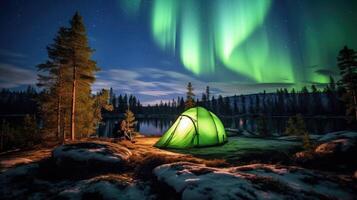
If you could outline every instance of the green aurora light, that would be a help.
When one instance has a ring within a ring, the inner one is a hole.
[[[338,10],[349,4],[340,4],[336,5],[334,1],[285,1],[285,12],[273,12],[282,1],[272,0],[212,0],[208,1],[196,0],[153,0],[151,8],[151,31],[155,41],[161,49],[178,55],[184,67],[198,76],[206,74],[214,74],[216,70],[224,68],[244,76],[257,83],[327,83],[329,79],[327,74],[320,74],[315,71],[319,69],[335,70],[335,58],[339,49],[346,44],[355,47],[357,39],[352,39],[348,36],[356,35],[355,21],[347,20],[348,15]]]

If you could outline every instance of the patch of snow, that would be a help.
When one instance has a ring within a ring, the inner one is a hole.
[[[335,132],[326,134],[319,139],[318,141],[321,142],[325,142],[338,139],[346,138],[357,139],[357,132],[341,131],[337,132]]]
[[[297,141],[301,140],[301,137],[296,136],[292,136],[290,135],[288,136],[282,136],[277,138],[277,139],[282,140],[293,141]]]
[[[1,174],[0,175],[0,180],[3,180],[3,178],[10,177],[25,175],[29,173],[30,173],[30,171],[37,169],[39,165],[37,164],[27,164],[29,165],[24,165],[13,168],[10,169]]]
[[[26,164],[28,165],[24,165],[12,168],[7,170],[1,174],[0,175],[0,197],[1,199],[5,199],[7,197],[19,196],[26,192],[26,187],[24,187],[26,184],[26,177],[30,176],[38,169],[39,165],[37,164]],[[11,199],[15,199],[13,198],[8,198]],[[15,189],[12,188],[15,187]]]
[[[51,199],[55,197],[59,199],[96,199],[100,198],[105,199],[126,199],[130,200],[143,199],[155,199],[155,196],[151,192],[150,186],[143,183],[131,180],[130,182],[120,176],[114,174],[112,175],[97,176],[86,180],[81,180],[77,181],[73,180],[59,181],[46,181],[38,177],[39,164],[29,164],[27,165],[21,166],[10,169],[0,175],[0,199]]]
[[[58,147],[53,150],[53,158],[57,160],[57,162],[61,162],[62,158],[67,158],[78,161],[82,161],[95,160],[102,162],[117,163],[127,159],[131,154],[131,152],[127,149],[123,147],[120,148],[119,151],[114,152],[109,149],[106,145],[100,144],[93,144],[93,145],[89,147],[85,146],[85,147],[73,145],[63,145]]]
[[[257,164],[228,168],[213,168],[198,164],[183,162],[160,165],[154,169],[154,173],[160,182],[164,182],[182,195],[182,199],[297,199],[319,199],[323,197],[329,198],[346,199],[353,199],[354,195],[353,192],[336,183],[335,180],[323,174],[313,171],[295,167],[287,167],[263,164]]]
[[[138,183],[129,183],[125,184],[119,181],[117,182],[105,180],[98,180],[95,178],[92,179],[86,180],[78,182],[73,188],[69,188],[59,193],[59,196],[64,197],[75,200],[76,199],[90,198],[92,197],[97,199],[99,195],[102,199],[110,199],[117,200],[124,199],[128,200],[145,199],[154,199],[154,196],[150,194],[150,188],[147,186],[141,185]]]
[[[316,171],[309,170],[301,168],[294,167],[290,167],[290,169],[285,171],[285,173],[276,173],[273,169],[278,166],[272,165],[260,164],[252,165],[253,170],[248,172],[260,176],[267,177],[271,177],[303,194],[304,193],[312,191],[313,192],[322,195],[324,195],[330,198],[343,199],[353,199],[353,195],[343,190],[340,186],[336,184],[334,179],[330,178],[324,174],[321,174]]]

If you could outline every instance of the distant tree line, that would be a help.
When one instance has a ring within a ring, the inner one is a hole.
[[[338,86],[332,77],[330,77],[330,83],[326,85],[323,89],[319,89],[313,84],[309,90],[306,86],[298,91],[293,88],[290,91],[286,88],[279,89],[274,93],[264,93],[224,97],[220,95],[216,96],[210,94],[209,86],[206,87],[205,93],[202,94],[200,99],[194,99],[193,88],[192,84],[188,83],[188,88],[187,97],[178,97],[169,101],[162,102],[152,105],[142,106],[135,96],[126,94],[116,97],[111,88],[111,103],[114,107],[114,111],[118,113],[124,113],[128,106],[135,114],[154,115],[160,115],[165,114],[178,115],[187,109],[196,105],[204,107],[221,116],[248,115],[261,115],[276,116],[280,115],[285,116],[295,115],[297,113],[307,116],[321,115],[342,116],[345,114],[345,105],[340,97],[344,92],[343,88]]]
[[[26,90],[20,91],[13,91],[8,89],[4,89],[0,90],[0,115],[4,116],[7,115],[15,115],[13,114],[20,115],[30,114],[32,115],[37,113],[38,111],[37,103],[36,99],[38,98],[38,94],[34,87],[30,86],[28,86]]]

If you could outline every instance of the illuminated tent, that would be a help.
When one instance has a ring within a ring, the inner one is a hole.
[[[156,147],[163,148],[184,148],[197,147],[212,146],[222,144],[226,142],[227,138],[224,127],[222,123],[218,117],[213,113],[201,107],[196,107],[187,110],[181,114],[175,122],[163,135],[160,139],[155,145]]]

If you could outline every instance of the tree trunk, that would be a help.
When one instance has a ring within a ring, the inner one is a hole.
[[[61,128],[60,123],[61,125],[61,119],[60,121],[61,114],[60,116],[61,109],[60,100],[61,102],[60,98],[61,98],[59,93],[57,104],[57,129],[56,138],[58,139],[60,138]]]
[[[3,119],[1,127],[1,131],[0,144],[0,152],[4,151],[3,150],[4,137],[5,129],[4,131],[5,127],[5,120]]]
[[[355,119],[357,122],[357,91],[354,91],[353,98],[353,107],[355,111]]]
[[[76,96],[76,65],[74,61],[73,68],[73,77],[72,94],[72,101],[71,118],[71,140],[74,141],[75,139],[75,112]]]
[[[63,116],[62,121],[62,125],[61,123],[62,129],[62,134],[61,132],[62,138],[62,144],[65,144],[66,135],[65,134],[66,125],[65,120],[66,112],[64,111],[62,115]]]
[[[59,71],[58,84],[59,82],[58,87],[58,94],[57,111],[57,139],[60,139],[61,131],[61,99],[62,91],[61,93],[62,81],[62,75],[61,66],[59,66]]]

